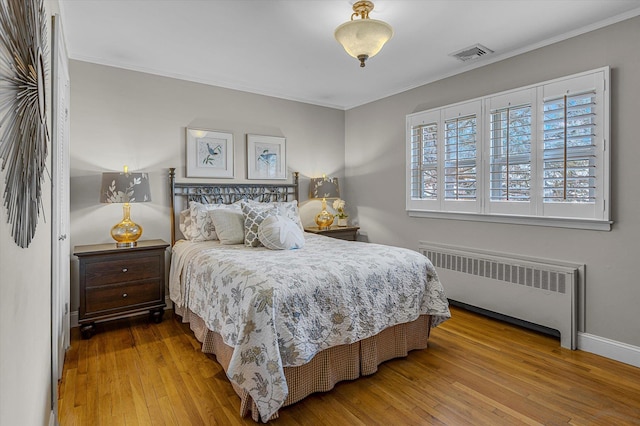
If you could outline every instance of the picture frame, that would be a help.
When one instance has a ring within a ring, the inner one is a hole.
[[[186,148],[187,152],[186,177],[223,178],[234,178],[234,150],[233,133],[203,129],[191,128],[186,128]]]
[[[250,180],[283,180],[287,178],[286,155],[286,139],[282,137],[247,134],[247,178]]]

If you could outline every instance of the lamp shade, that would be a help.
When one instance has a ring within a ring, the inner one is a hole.
[[[149,180],[147,173],[129,173],[126,165],[123,173],[111,172],[103,173],[102,180],[100,201],[103,203],[123,203],[123,220],[111,228],[111,236],[116,242],[116,247],[135,247],[137,241],[142,234],[142,227],[131,220],[130,215],[130,203],[143,202],[151,201]]]
[[[359,20],[352,20],[344,23],[337,27],[334,34],[336,39],[350,56],[359,59],[363,57],[366,59],[372,57],[377,54],[388,40],[392,38],[393,34],[393,30],[391,26],[385,22],[379,20],[369,19],[363,19]]]
[[[310,182],[309,193],[309,198],[339,198],[340,195],[339,190],[338,178],[328,178],[324,176],[320,178],[312,178]]]
[[[150,187],[147,173],[107,172],[102,174],[102,180],[100,202],[105,203],[124,203],[147,202],[151,201]]]

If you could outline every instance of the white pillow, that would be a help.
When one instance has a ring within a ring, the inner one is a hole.
[[[261,243],[266,247],[273,250],[285,250],[302,248],[305,242],[303,233],[294,221],[284,216],[277,215],[266,217],[258,227],[258,237]]]
[[[235,205],[213,204],[204,204],[194,201],[190,202],[191,221],[192,222],[190,239],[193,241],[202,241],[217,240],[218,237],[215,231],[215,228],[210,212],[219,209],[239,209],[239,206]]]
[[[242,211],[235,209],[216,209],[209,212],[215,228],[215,231],[221,244],[229,245],[234,244],[242,244],[244,241],[245,232],[244,231],[244,217]]]

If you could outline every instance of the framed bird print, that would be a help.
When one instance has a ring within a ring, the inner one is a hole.
[[[262,180],[283,179],[287,179],[286,156],[286,151],[285,149],[286,139],[282,137],[255,135],[247,134],[247,174],[248,179]]]
[[[231,133],[201,129],[187,128],[186,146],[187,152],[187,162],[186,177],[234,178],[234,151],[233,136]]]

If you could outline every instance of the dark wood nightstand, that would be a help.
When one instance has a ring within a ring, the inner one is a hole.
[[[317,227],[310,227],[304,228],[305,232],[323,235],[339,239],[351,241],[357,241],[357,233],[360,228],[359,226],[348,226],[344,227],[332,226],[328,229],[320,229]]]
[[[136,248],[116,248],[116,243],[75,246],[74,253],[79,259],[79,287],[80,295],[79,322],[83,338],[90,338],[94,332],[94,325],[96,321],[141,311],[150,310],[150,319],[157,323],[161,322],[166,304],[164,299],[165,289],[165,251],[169,244],[162,240],[138,241]]]

